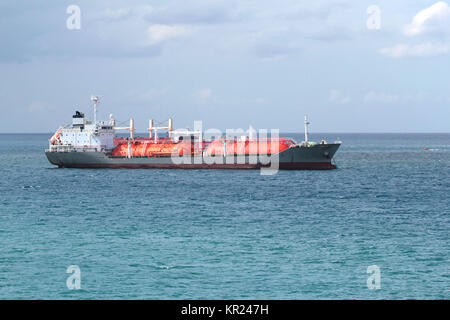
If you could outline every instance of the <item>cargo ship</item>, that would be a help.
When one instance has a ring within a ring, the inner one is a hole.
[[[298,143],[292,138],[280,138],[273,134],[269,138],[256,135],[253,129],[238,137],[223,135],[207,138],[202,130],[179,129],[174,130],[173,121],[170,117],[166,126],[156,126],[154,119],[149,119],[148,137],[135,137],[134,119],[131,118],[128,126],[118,126],[113,116],[107,121],[97,121],[98,97],[93,96],[94,118],[90,122],[81,111],[76,111],[72,118],[72,124],[60,127],[49,140],[49,148],[44,151],[50,163],[61,168],[131,168],[204,169],[258,169],[267,168],[300,170],[301,169],[336,169],[332,158],[340,146],[341,142],[328,143],[323,140],[318,143],[309,141],[308,134],[308,120],[305,116],[305,137],[303,142]],[[117,134],[122,130],[130,131],[125,137]]]

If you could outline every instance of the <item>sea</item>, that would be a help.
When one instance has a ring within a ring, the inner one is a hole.
[[[311,134],[311,140],[343,141],[335,157],[336,171],[281,171],[273,175],[262,175],[256,170],[81,169],[59,169],[49,164],[44,153],[50,134],[0,134],[0,299],[450,299],[450,134],[326,134]],[[302,134],[286,134],[298,141],[302,141]]]

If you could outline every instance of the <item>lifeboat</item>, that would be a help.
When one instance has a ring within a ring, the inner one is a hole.
[[[58,129],[55,133],[50,139],[51,144],[54,145],[61,144],[60,138],[62,129]]]

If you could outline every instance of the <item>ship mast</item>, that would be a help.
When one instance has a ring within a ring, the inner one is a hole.
[[[94,103],[94,123],[98,122],[97,121],[97,105],[99,101],[99,98],[96,96],[91,96],[91,101],[95,102]]]
[[[305,145],[308,146],[308,126],[310,123],[309,124],[308,119],[306,115],[305,115],[304,119],[305,129]]]

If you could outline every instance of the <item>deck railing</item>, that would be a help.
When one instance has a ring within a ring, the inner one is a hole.
[[[51,145],[50,144],[49,149],[45,150],[48,152],[102,152],[106,151],[106,150],[105,146],[78,146],[58,145]]]

